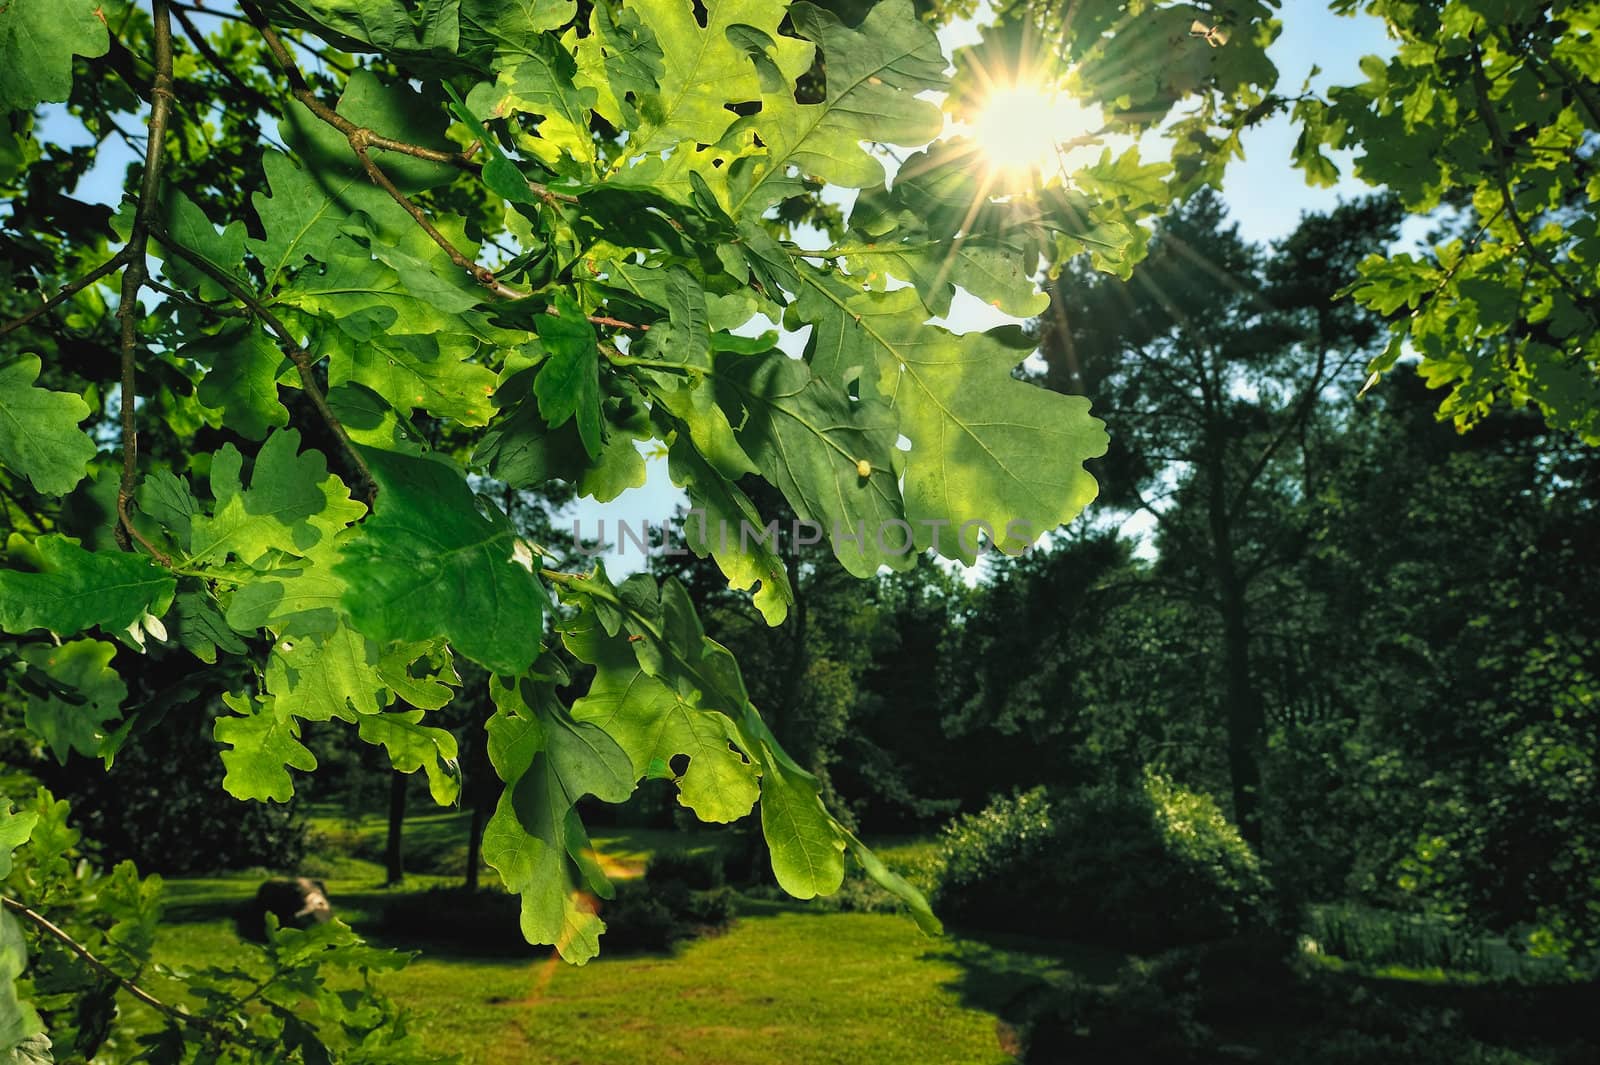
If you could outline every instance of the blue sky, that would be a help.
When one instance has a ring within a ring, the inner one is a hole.
[[[1233,163],[1227,172],[1224,194],[1246,239],[1265,242],[1280,238],[1291,232],[1302,213],[1331,207],[1340,200],[1363,193],[1366,188],[1350,178],[1350,159],[1336,157],[1346,178],[1334,189],[1311,189],[1288,163],[1295,135],[1287,116],[1280,115],[1244,135],[1245,159]],[[1380,21],[1366,16],[1347,18],[1332,15],[1323,3],[1289,0],[1282,7],[1283,33],[1270,51],[1280,73],[1280,90],[1295,93],[1316,65],[1321,71],[1311,83],[1316,87],[1361,81],[1357,63],[1364,54],[1388,54],[1393,50]],[[656,524],[670,516],[685,498],[668,480],[665,459],[649,459],[647,483],[606,504],[581,499],[561,519],[570,527],[573,521],[584,536],[615,542],[617,520],[639,529],[645,521]],[[114,203],[120,196],[123,173],[132,156],[125,150],[107,152],[78,190],[79,198]],[[958,332],[987,328],[1006,318],[970,299],[954,308],[948,324]],[[947,53],[977,39],[975,23],[968,21],[947,28],[940,34]],[[60,111],[44,113],[43,133],[67,144],[75,140]],[[628,554],[607,556],[608,569],[617,574],[642,569],[645,560],[631,545]],[[1141,150],[1147,158],[1160,157],[1159,138],[1152,137]],[[784,347],[798,352],[800,337],[786,337]]]

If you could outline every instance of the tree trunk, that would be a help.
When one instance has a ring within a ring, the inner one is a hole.
[[[385,854],[386,876],[385,886],[400,885],[404,880],[402,839],[406,808],[407,776],[396,771],[391,774],[388,814],[388,827]]]
[[[1265,722],[1263,703],[1253,675],[1249,650],[1249,634],[1243,591],[1236,574],[1230,574],[1222,589],[1223,629],[1229,765],[1234,811],[1242,836],[1260,854],[1262,846],[1261,799],[1261,754]]]
[[[1232,539],[1233,530],[1220,447],[1214,444],[1211,450],[1215,460],[1209,473],[1209,523],[1216,570],[1215,574],[1223,631],[1224,671],[1228,757],[1234,816],[1242,836],[1259,855],[1263,840],[1261,817],[1261,758],[1265,728],[1264,706],[1251,668],[1250,633],[1245,582],[1239,572]]]
[[[479,801],[472,804],[472,816],[470,821],[465,886],[470,893],[479,889],[479,870],[481,863],[482,840],[489,812],[484,802]]]

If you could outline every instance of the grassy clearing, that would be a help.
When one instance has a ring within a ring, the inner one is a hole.
[[[1004,1032],[994,1013],[1007,988],[992,979],[1000,971],[1019,983],[1049,977],[1062,966],[1060,960],[953,939],[928,939],[905,917],[877,914],[826,914],[755,903],[727,934],[691,943],[675,955],[606,956],[578,969],[545,954],[511,948],[508,956],[488,957],[427,950],[405,970],[382,978],[385,990],[413,1010],[415,1031],[442,1056],[458,1052],[475,1065],[534,1065],[605,1062],[609,1065],[669,1061],[802,1065],[1007,1063],[1013,1059],[1001,1049]],[[236,962],[239,944],[229,921],[232,906],[251,895],[255,880],[219,879],[170,881],[171,908],[156,949],[159,960],[182,967]],[[328,885],[342,915],[361,926],[392,893],[335,883]]]
[[[997,1065],[1014,1060],[1004,1048],[1010,1033],[996,1017],[1024,989],[1068,974],[1110,974],[1121,958],[1103,955],[1048,956],[1023,939],[983,943],[954,936],[931,940],[900,914],[828,913],[803,904],[744,901],[738,922],[723,935],[690,943],[672,956],[607,954],[579,969],[522,944],[511,928],[503,952],[471,954],[446,945],[386,941],[373,931],[385,903],[403,892],[460,883],[460,876],[408,875],[404,889],[383,889],[379,864],[325,849],[318,859],[338,873],[326,879],[337,913],[379,944],[422,951],[407,970],[383,977],[383,988],[414,1013],[413,1030],[441,1055],[460,1054],[473,1065],[537,1065],[682,1061],[728,1065],[781,1062],[785,1065],[928,1065]],[[168,910],[155,953],[175,967],[234,963],[239,950],[231,915],[254,891],[260,877],[239,875],[167,881]],[[653,852],[717,846],[715,834],[610,829],[596,836],[596,847],[617,871],[640,870]],[[466,836],[462,815],[446,813],[408,817],[406,851],[431,861]],[[312,822],[321,839],[363,855],[382,840],[381,822],[322,816]],[[928,844],[898,839],[885,849],[892,859],[919,857]]]

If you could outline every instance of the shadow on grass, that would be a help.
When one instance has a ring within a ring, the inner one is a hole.
[[[1129,959],[1127,955],[1118,951],[1017,934],[989,932],[964,928],[951,928],[948,941],[922,955],[925,959],[952,962],[961,968],[961,975],[946,985],[958,994],[963,1005],[990,1012],[1008,1021],[1016,1020],[1036,996],[1055,990],[1070,981],[1092,985],[1109,984]]]

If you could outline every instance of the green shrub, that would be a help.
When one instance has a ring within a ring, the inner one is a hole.
[[[956,820],[943,834],[935,906],[948,921],[974,928],[1020,932],[1145,952],[1232,936],[1259,924],[1267,886],[1255,856],[1210,797],[1183,789],[1160,775],[1149,772],[1138,787],[1094,786],[1053,798],[1043,788],[995,801],[985,811]]]

